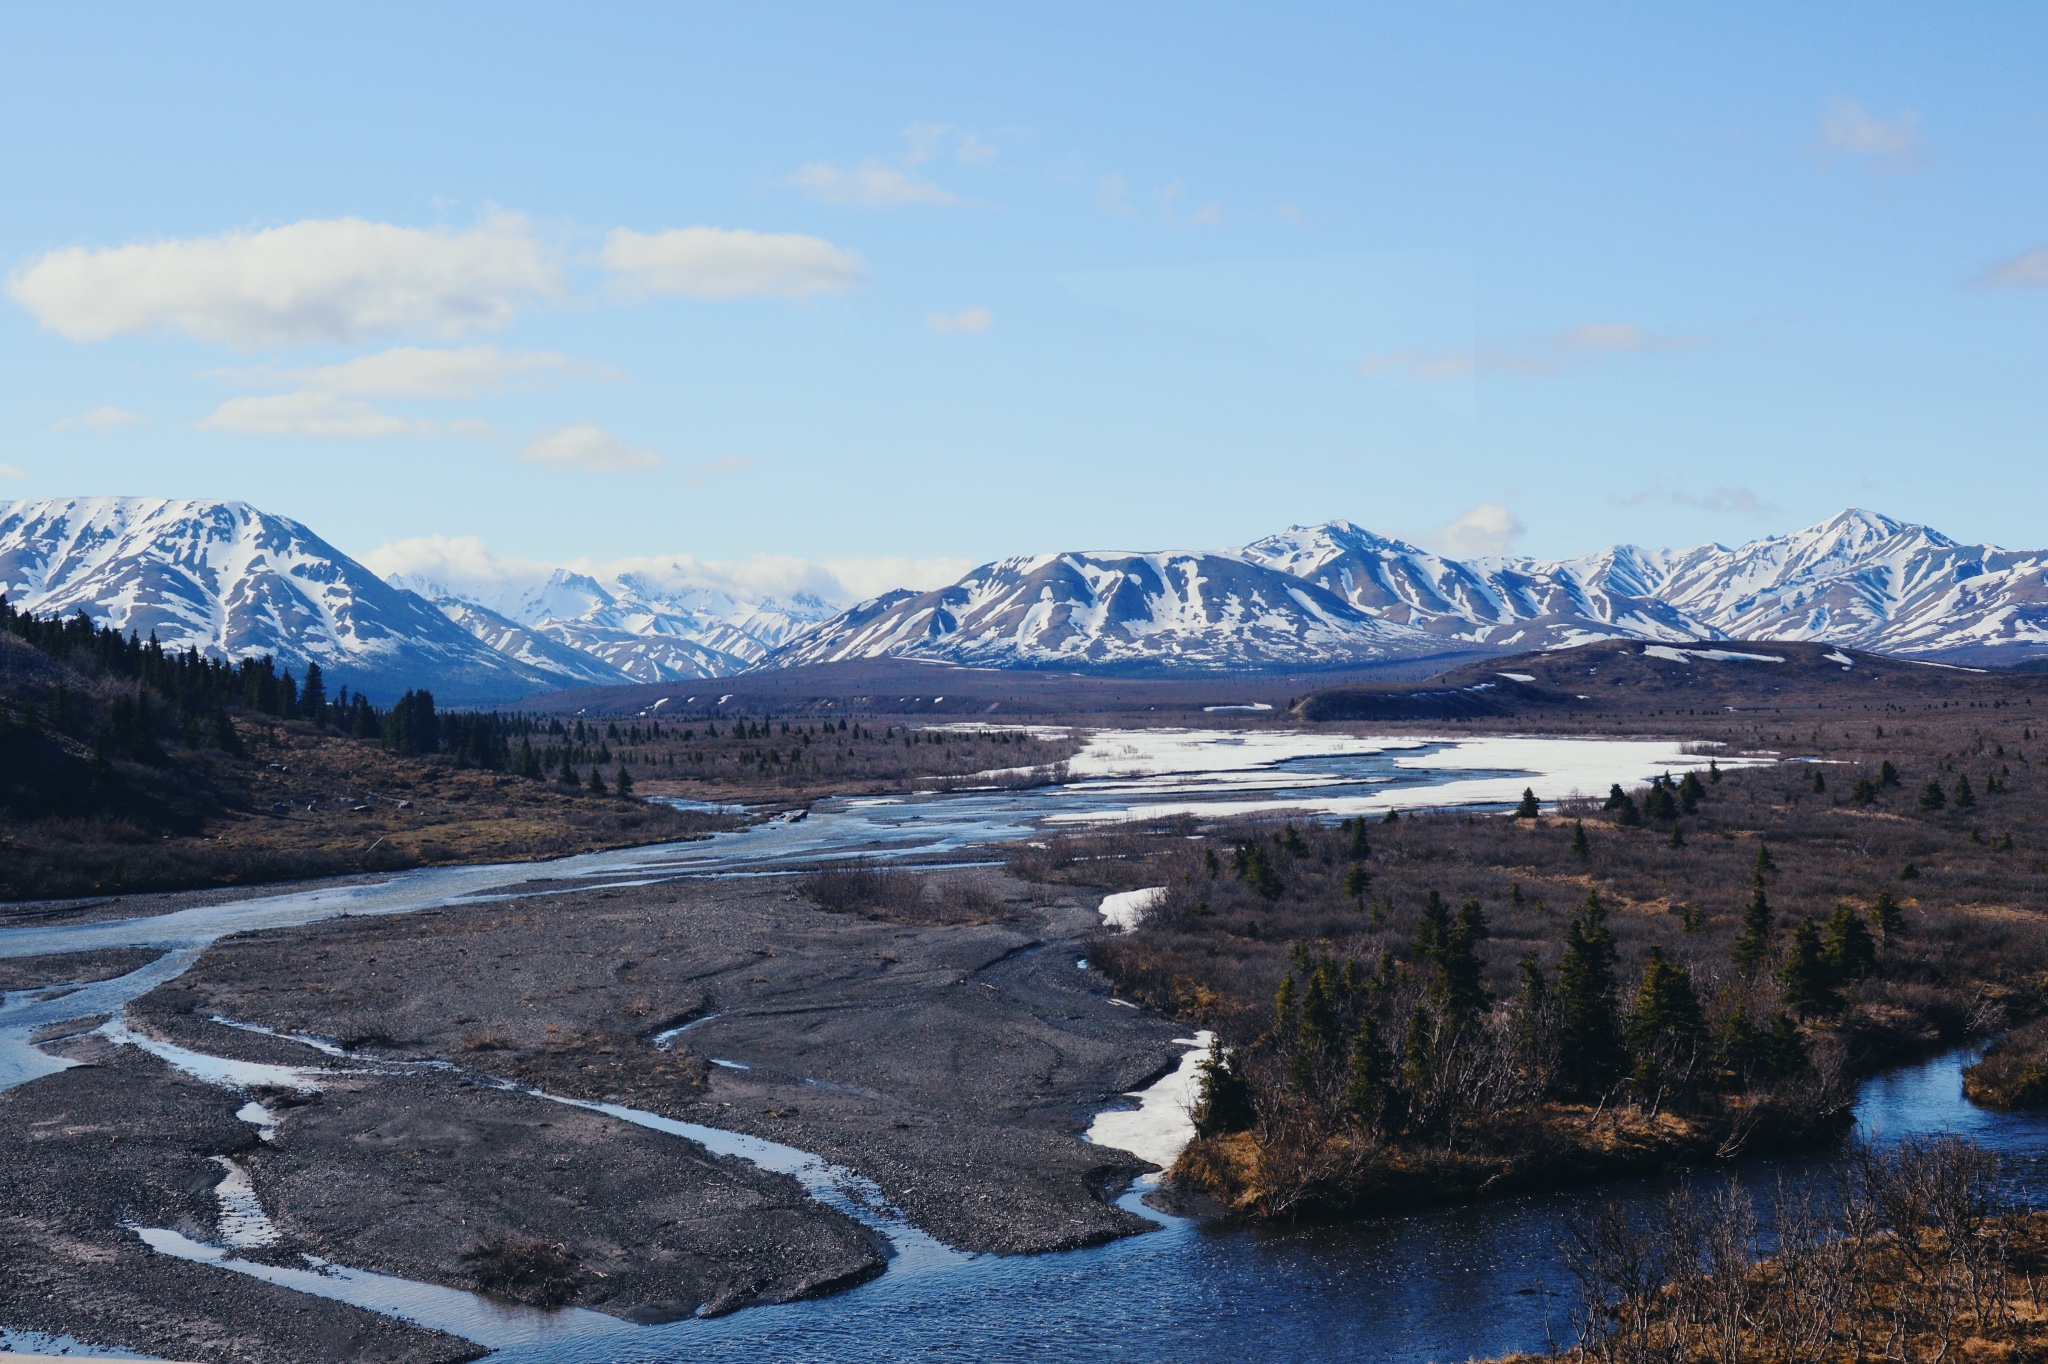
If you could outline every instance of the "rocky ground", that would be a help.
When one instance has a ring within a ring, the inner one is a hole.
[[[650,1322],[828,1292],[882,1272],[887,1247],[874,1232],[811,1199],[792,1181],[664,1134],[502,1087],[504,1082],[760,1136],[820,1155],[872,1179],[914,1225],[965,1251],[1033,1252],[1090,1244],[1148,1227],[1106,1201],[1144,1162],[1076,1139],[1094,1113],[1174,1064],[1173,1026],[1111,1002],[1102,977],[1077,965],[1098,922],[1093,892],[1025,887],[989,873],[974,891],[977,923],[906,925],[822,912],[782,878],[704,880],[553,894],[395,917],[350,919],[220,942],[190,972],[130,1006],[131,1026],[210,1055],[364,1073],[323,1077],[317,1094],[266,1096],[282,1119],[271,1143],[232,1116],[246,1096],[187,1080],[147,1055],[93,1038],[53,1044],[90,1063],[0,1094],[0,1134],[16,1208],[0,1247],[0,1323],[197,1359],[325,1358],[293,1333],[312,1313],[354,1359],[464,1358],[469,1346],[217,1270],[154,1257],[117,1224],[126,1219],[211,1237],[217,1154],[237,1155],[286,1240],[269,1255],[301,1253],[451,1286],[478,1287],[488,1245],[544,1246],[575,1304]],[[351,1059],[214,1021],[217,1017],[346,1043]],[[50,981],[103,973],[119,963],[50,960],[35,966]],[[653,1035],[694,1019],[697,1025],[658,1049]],[[163,1275],[205,1286],[201,1293],[154,1286]],[[373,1064],[445,1060],[452,1069]]]

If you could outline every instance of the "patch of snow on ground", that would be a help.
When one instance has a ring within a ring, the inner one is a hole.
[[[1231,704],[1211,705],[1202,707],[1205,713],[1231,712],[1270,712],[1274,707],[1268,703],[1250,703],[1248,704]]]
[[[1702,659],[1715,662],[1746,661],[1781,663],[1786,660],[1781,656],[1736,652],[1717,649],[1684,649],[1660,645],[1647,645],[1642,651],[1644,655],[1674,662],[1684,663],[1691,659]]]
[[[1053,814],[1047,822],[1057,824],[1147,820],[1183,813],[1222,818],[1298,809],[1335,817],[1382,815],[1389,810],[1515,804],[1526,786],[1544,802],[1605,792],[1612,783],[1638,784],[1661,772],[1673,776],[1707,767],[1707,755],[1685,752],[1686,744],[1670,740],[1592,739],[1505,735],[1462,738],[1409,737],[1364,741],[1395,752],[1394,767],[1424,772],[1483,772],[1489,774],[1425,785],[1393,786],[1363,795],[1295,794],[1238,800],[1162,801],[1134,804],[1124,809]],[[1717,758],[1724,769],[1767,764],[1771,756],[1754,755]],[[1273,736],[1301,738],[1313,743],[1343,741],[1343,736]],[[1429,753],[1399,753],[1433,745],[1445,746]],[[1308,784],[1287,777],[1289,788]]]
[[[1216,1037],[1212,1031],[1201,1030],[1192,1037],[1174,1039],[1176,1045],[1187,1047],[1177,1068],[1144,1090],[1127,1095],[1140,1101],[1137,1109],[1110,1111],[1097,1114],[1086,1133],[1086,1139],[1095,1144],[1127,1151],[1163,1168],[1169,1168],[1195,1135],[1192,1113],[1199,1096],[1200,1067]]]
[[[1538,680],[1535,676],[1523,673],[1499,672],[1498,676],[1520,683],[1533,684]]]
[[[1853,666],[1854,659],[1839,650],[1823,655],[1823,659],[1843,665],[1845,669]]]
[[[1100,913],[1106,925],[1121,931],[1129,931],[1136,928],[1144,916],[1166,894],[1164,887],[1114,893],[1105,897],[1100,906]]]

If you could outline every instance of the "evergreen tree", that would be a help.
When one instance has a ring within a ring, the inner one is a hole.
[[[1903,783],[1899,771],[1890,760],[1886,760],[1881,763],[1878,780],[1881,786],[1898,786]]]
[[[1880,890],[1873,903],[1870,913],[1870,917],[1884,945],[1889,947],[1903,925],[1903,912],[1889,888]]]
[[[1976,804],[1976,798],[1970,782],[1966,774],[1959,774],[1954,787],[1953,802],[1957,809],[1971,808]]]
[[[1428,958],[1438,969],[1430,992],[1444,1015],[1448,1020],[1463,1021],[1471,1019],[1490,1001],[1482,983],[1483,968],[1476,954],[1477,945],[1488,936],[1488,926],[1479,900],[1467,901],[1454,923],[1447,916],[1428,953]]]
[[[1752,900],[1742,919],[1742,927],[1731,949],[1731,959],[1737,967],[1746,973],[1753,973],[1769,954],[1774,917],[1760,875],[1753,883]]]
[[[1377,1125],[1387,1110],[1390,1063],[1379,1037],[1377,1018],[1373,1009],[1361,1009],[1351,1046],[1350,1075],[1343,1097],[1344,1108],[1352,1116],[1369,1127]]]
[[[310,660],[306,663],[305,676],[299,695],[299,708],[301,716],[315,724],[325,724],[327,717],[327,702],[323,675],[318,663]]]
[[[1801,1018],[1833,1011],[1839,1004],[1832,991],[1832,980],[1820,932],[1811,919],[1804,919],[1795,927],[1784,963],[1779,970],[1779,979],[1784,987],[1784,1004]]]
[[[1590,855],[1590,848],[1582,821],[1574,821],[1574,832],[1571,848],[1572,854],[1579,860],[1588,860]]]
[[[1208,1055],[1198,1066],[1199,1083],[1197,1100],[1191,1114],[1197,1133],[1205,1138],[1246,1130],[1256,1119],[1249,1086],[1218,1039],[1213,1038]]]
[[[1363,910],[1363,899],[1370,885],[1370,878],[1363,865],[1354,863],[1348,871],[1344,884],[1344,893],[1356,900],[1359,910]]]
[[[1535,950],[1524,952],[1517,966],[1517,988],[1514,1017],[1514,1038],[1518,1060],[1540,1086],[1549,1080],[1550,992]]]
[[[1627,1043],[1637,1062],[1633,1078],[1639,1090],[1646,1091],[1671,1082],[1673,1071],[1685,1068],[1698,1045],[1702,1032],[1701,1010],[1687,969],[1666,959],[1660,947],[1651,946],[1637,993],[1635,1013],[1627,1029]]]
[[[1767,845],[1759,843],[1752,876],[1760,883],[1765,875],[1775,873],[1777,869],[1773,858]]]
[[[1361,816],[1353,820],[1349,857],[1353,862],[1369,860],[1371,855],[1367,832],[1366,820]]]
[[[1517,807],[1515,813],[1516,819],[1536,819],[1540,813],[1540,805],[1531,788],[1526,788]]]
[[[236,730],[223,707],[216,705],[209,731],[209,742],[211,746],[233,757],[239,758],[245,756],[245,749]]]
[[[1675,849],[1682,849],[1685,845],[1681,826],[1674,821],[1668,841],[1668,847]]]
[[[1581,1098],[1604,1092],[1620,1071],[1621,1057],[1614,974],[1616,948],[1596,891],[1568,924],[1564,951],[1560,960],[1556,990],[1561,1077],[1568,1092]]]
[[[1705,788],[1696,771],[1688,770],[1681,781],[1679,788],[1679,796],[1683,813],[1689,815],[1695,813],[1697,804],[1705,795]]]
[[[633,795],[633,780],[626,767],[622,764],[616,772],[615,785],[616,795],[621,799],[631,799]]]
[[[1613,783],[1611,787],[1609,796],[1605,800],[1603,809],[1612,812],[1632,803],[1630,798],[1619,783]]]
[[[1335,1002],[1327,970],[1319,965],[1311,974],[1301,999],[1291,1080],[1296,1090],[1305,1093],[1312,1093],[1323,1065],[1337,1043]]]
[[[1432,889],[1427,894],[1424,907],[1418,916],[1416,937],[1413,946],[1413,955],[1419,963],[1434,964],[1442,944],[1451,933],[1452,921],[1448,908],[1439,891]]]
[[[1269,900],[1277,900],[1284,893],[1284,886],[1260,842],[1239,844],[1234,861],[1240,877],[1260,897]]]
[[[1722,774],[1715,760],[1710,758],[1707,780],[1709,784],[1718,784],[1722,778]]]
[[[592,795],[605,795],[607,789],[599,768],[593,764],[585,789]]]
[[[1921,812],[1932,812],[1942,810],[1947,803],[1947,798],[1938,780],[1930,780],[1919,797],[1918,805]]]
[[[1824,949],[1825,962],[1838,979],[1857,979],[1869,974],[1876,965],[1876,945],[1861,916],[1847,903],[1837,903],[1827,925]]]
[[[1274,1034],[1277,1038],[1290,1038],[1296,1034],[1298,1009],[1297,989],[1293,973],[1289,971],[1276,992]]]
[[[1821,794],[1827,791],[1823,773],[1817,768],[1812,772],[1811,791],[1816,794]]]

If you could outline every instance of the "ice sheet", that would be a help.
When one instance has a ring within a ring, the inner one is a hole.
[[[1188,1048],[1176,1069],[1143,1090],[1127,1095],[1140,1101],[1137,1109],[1102,1112],[1096,1116],[1085,1135],[1092,1143],[1127,1151],[1164,1168],[1169,1168],[1195,1134],[1192,1113],[1199,1096],[1200,1066],[1214,1041],[1214,1033],[1204,1029],[1190,1038],[1176,1038],[1174,1043]]]

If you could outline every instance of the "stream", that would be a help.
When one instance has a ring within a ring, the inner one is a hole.
[[[1671,1182],[1655,1179],[1318,1228],[1267,1228],[1173,1218],[1143,1205],[1141,1185],[1119,1201],[1158,1230],[1091,1249],[1028,1257],[962,1256],[862,1202],[857,1177],[792,1148],[605,1105],[601,1111],[797,1176],[814,1194],[885,1230],[898,1252],[884,1276],[833,1297],[645,1328],[581,1309],[545,1312],[339,1266],[267,1267],[161,1229],[132,1228],[156,1249],[440,1327],[493,1348],[495,1360],[605,1361],[793,1358],[977,1360],[990,1357],[1174,1359],[1237,1357],[1425,1361],[1492,1356],[1566,1341],[1568,1279],[1558,1251],[1564,1218],[1596,1199],[1658,1200]],[[821,801],[806,814],[690,843],[615,850],[548,862],[443,868],[198,906],[144,919],[0,929],[0,958],[139,945],[165,954],[126,976],[65,991],[20,990],[0,998],[0,1089],[48,1075],[70,1064],[28,1045],[29,1035],[47,1023],[105,1013],[118,1035],[125,1003],[184,971],[208,944],[227,934],[305,924],[340,915],[404,913],[446,905],[676,877],[761,874],[844,856],[943,855],[1039,835],[1049,821],[1198,810],[1312,808],[1325,814],[1512,801],[1527,783],[1547,799],[1704,763],[1674,745],[1573,740],[1330,740],[1249,754],[1237,738],[1163,744],[1144,732],[1063,786]],[[1879,1142],[1932,1132],[1960,1131],[2006,1156],[2021,1197],[2048,1195],[2048,1123],[1970,1108],[1960,1096],[1961,1051],[1865,1082],[1856,1108],[1859,1133]],[[1779,1177],[1812,1179],[1820,1161],[1753,1161],[1736,1172],[1766,1202]],[[222,1194],[244,1236],[261,1239],[263,1218],[228,1169]]]

